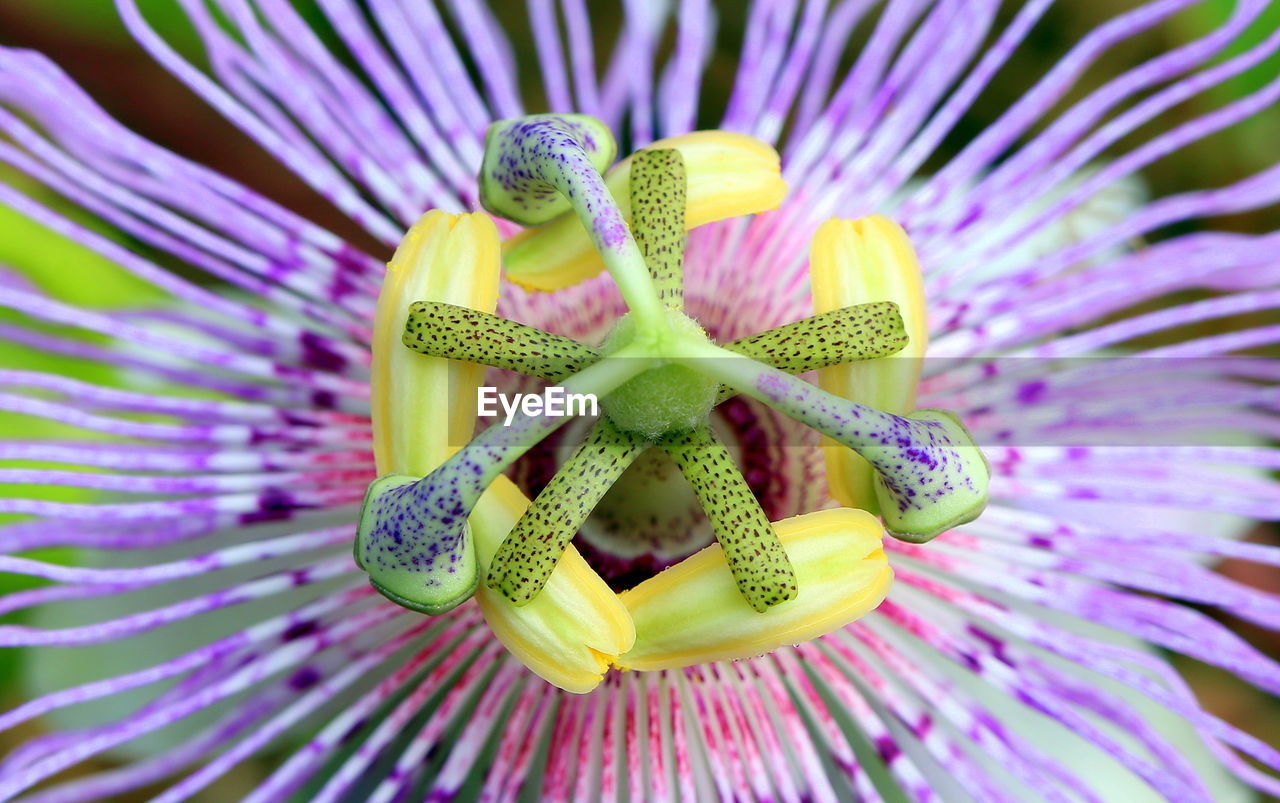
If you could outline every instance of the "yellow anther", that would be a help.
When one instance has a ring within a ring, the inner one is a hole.
[[[883,529],[877,519],[864,511],[844,508],[820,511],[777,522],[773,525],[794,567],[799,591],[795,599],[779,604],[762,613],[754,611],[738,591],[719,545],[711,546],[620,595],[635,623],[635,645],[614,662],[619,668],[641,670],[677,668],[712,661],[740,659],[763,654],[783,646],[807,641],[849,624],[877,607],[887,594],[894,576],[882,547]]]
[[[375,458],[379,474],[427,475],[470,439],[474,423],[476,390],[483,378],[484,367],[420,354],[402,346],[401,339],[410,303],[421,300],[440,301],[490,312],[495,309],[498,292],[500,237],[491,219],[483,213],[456,215],[431,210],[410,230],[392,258],[380,295],[374,331],[372,391]],[[597,685],[613,660],[632,646],[634,630],[629,614],[613,592],[570,545],[540,596],[520,609],[483,586],[476,593],[478,604],[494,634],[525,665],[554,685],[581,694]],[[481,577],[499,546],[529,502],[509,480],[500,477],[481,498],[469,519]]]
[[[627,608],[570,544],[565,551],[545,587],[529,604],[519,607],[482,583],[475,596],[490,628],[507,649],[528,668],[557,687],[575,693],[586,693],[598,685],[611,664],[634,645],[635,629]],[[499,546],[529,504],[527,498],[504,476],[488,489],[470,518],[482,577]]]
[[[724,131],[701,131],[651,142],[645,149],[673,148],[681,152],[687,175],[686,229],[690,229],[719,220],[762,212],[779,207],[788,189],[781,176],[779,157],[772,147],[750,136]],[[565,288],[598,274],[604,267],[579,219],[570,213],[511,238],[503,244],[503,259],[507,278],[530,289],[549,291]],[[625,218],[630,221],[630,158],[611,168],[605,182]]]
[[[408,232],[391,259],[379,298],[372,343],[372,415],[375,459],[379,476],[391,473],[424,476],[445,460],[454,449],[470,440],[475,420],[476,389],[483,378],[484,367],[416,353],[400,343],[410,304],[418,300],[439,301],[489,312],[496,308],[500,267],[500,236],[492,220],[484,212],[456,215],[434,210],[427,212]]]
[[[913,411],[928,334],[924,291],[918,259],[906,233],[898,224],[881,215],[852,220],[830,219],[818,228],[811,244],[810,269],[815,314],[873,301],[897,302],[910,340],[907,346],[893,356],[821,369],[818,383],[825,390],[864,405],[899,415]],[[833,497],[845,505],[877,512],[873,482],[874,472],[867,462],[844,446],[829,444],[824,448],[829,486]]]

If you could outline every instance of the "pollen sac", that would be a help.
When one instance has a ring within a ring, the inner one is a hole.
[[[710,426],[706,424],[686,434],[669,436],[661,441],[661,445],[689,482],[708,516],[728,567],[742,596],[755,611],[762,612],[795,598],[797,591],[796,578],[793,567],[772,526],[726,448],[715,436]]]
[[[606,416],[598,421],[586,438],[522,515],[490,562],[487,586],[500,592],[517,606],[525,606],[539,594],[552,574],[568,544],[597,503],[648,444],[644,440],[619,430]]]
[[[421,301],[410,305],[402,340],[406,348],[424,355],[498,367],[553,382],[559,382],[598,360],[600,355],[593,349],[576,341],[478,310],[439,302]]]
[[[417,477],[395,474],[383,476],[370,485],[362,507],[354,549],[355,561],[369,576],[371,583],[379,593],[401,606],[426,614],[436,615],[449,611],[473,595],[480,577],[467,519],[469,511],[455,480],[435,472],[421,486]]]
[[[878,302],[851,306],[817,315],[734,341],[724,348],[789,373],[796,374],[857,361],[870,360],[895,354],[909,343],[897,305],[891,302]],[[737,395],[737,391],[727,386],[720,389],[717,404]]]
[[[955,415],[945,410],[921,409],[906,417],[913,424],[911,434],[889,435],[899,445],[863,448],[859,452],[876,469],[875,492],[887,530],[897,538],[921,544],[949,529],[975,520],[986,506],[990,467],[981,450]]]
[[[863,511],[844,508],[820,511],[776,522],[773,526],[794,567],[799,592],[791,599],[758,613],[738,591],[721,545],[710,546],[620,595],[635,624],[635,645],[614,662],[622,669],[647,670],[674,669],[707,662],[748,658],[821,636],[849,624],[877,607],[887,594],[894,578],[883,548],[883,529],[875,517]]]
[[[618,149],[612,133],[604,123],[590,115],[568,114],[543,114],[497,121],[490,126],[486,135],[485,151],[480,177],[480,201],[486,210],[525,226],[541,224],[569,210],[572,205],[564,193],[567,188],[558,182],[556,171],[593,169],[602,174],[614,160]]]
[[[725,347],[789,373],[800,373],[821,368],[889,356],[902,350],[909,342],[897,304],[890,302],[878,302],[850,306],[820,314],[734,341]]]
[[[685,224],[687,200],[687,175],[680,152],[675,149],[643,150],[633,155],[630,184],[632,214],[630,227],[664,303],[668,308],[679,311],[683,308],[683,261],[685,242]]]

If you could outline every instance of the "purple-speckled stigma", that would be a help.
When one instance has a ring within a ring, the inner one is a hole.
[[[760,365],[753,386],[760,399],[861,454],[876,471],[876,494],[888,532],[904,540],[923,543],[948,529],[974,520],[985,509],[991,470],[985,456],[953,412],[922,408],[904,418],[847,401],[784,373]]]
[[[466,517],[483,487],[462,473],[438,470],[422,480],[406,475],[386,475],[371,484],[366,495],[354,548],[357,564],[368,573],[372,584],[383,595],[406,608],[433,615],[446,612],[473,595],[479,575]]]
[[[486,139],[485,159],[480,174],[480,199],[485,208],[494,214],[527,226],[543,223],[573,207],[585,210],[597,242],[617,244],[626,236],[626,225],[599,176],[616,157],[616,145],[612,134],[602,122],[589,115],[536,115],[495,122],[490,126]]]

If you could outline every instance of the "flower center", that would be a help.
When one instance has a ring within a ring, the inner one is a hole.
[[[715,381],[683,365],[668,363],[650,369],[636,376],[608,395],[602,403],[604,413],[622,430],[655,440],[669,434],[688,431],[704,423],[717,401],[720,386]],[[604,345],[603,352],[607,356],[634,342],[639,331],[633,315],[621,318]],[[707,340],[705,332],[699,324],[683,314],[668,309],[668,321],[672,330],[687,338]]]
[[[538,600],[579,530],[675,525],[699,507],[719,547],[703,551],[621,596],[636,625],[636,645],[625,666],[660,666],[674,660],[661,633],[689,617],[665,596],[679,584],[680,595],[703,596],[707,610],[737,620],[742,609],[770,616],[757,625],[739,623],[751,645],[840,625],[882,599],[887,582],[883,553],[865,518],[820,514],[772,524],[736,461],[711,425],[712,409],[740,392],[815,430],[862,457],[869,469],[872,493],[891,535],[918,542],[978,515],[985,502],[989,468],[959,422],[946,412],[923,410],[904,417],[850,401],[791,375],[890,356],[912,342],[898,304],[889,301],[833,306],[821,314],[719,346],[683,310],[683,245],[686,226],[698,217],[689,201],[690,173],[679,149],[650,149],[631,156],[626,204],[600,174],[616,149],[600,121],[576,115],[543,115],[495,123],[489,132],[480,195],[487,210],[519,222],[556,228],[556,215],[572,214],[580,223],[630,309],[600,350],[437,297],[388,306],[403,323],[401,346],[426,357],[499,366],[562,385],[566,394],[598,394],[604,413],[492,550],[478,554],[472,527],[481,498],[513,463],[564,423],[564,418],[519,413],[487,429],[424,476],[388,474],[369,486],[354,551],[378,591],[404,606],[435,615],[475,595],[480,580],[518,610]],[[712,639],[729,631],[709,624],[698,638]],[[736,603],[718,597],[725,582],[736,588]],[[866,575],[871,585],[849,584],[848,579]],[[466,266],[455,261],[446,268],[455,275]],[[375,389],[375,410],[388,409]],[[437,398],[450,398],[446,386],[435,388]],[[804,576],[813,590],[801,598]],[[840,560],[829,550],[844,543]]]
[[[596,505],[579,528],[573,543],[589,564],[613,590],[624,592],[715,542],[712,525],[697,495],[671,458],[661,448],[650,448],[637,457]],[[830,500],[823,475],[824,450],[815,434],[790,418],[741,395],[718,404],[708,416],[710,425],[727,449],[768,519],[775,521],[826,507]],[[588,419],[578,419],[534,448],[511,468],[510,477],[531,498],[541,494],[592,425]]]
[[[695,493],[674,462],[660,449],[649,449],[636,459],[602,498],[580,529],[579,540],[587,560],[615,591],[631,588],[711,543],[714,537],[710,522]]]

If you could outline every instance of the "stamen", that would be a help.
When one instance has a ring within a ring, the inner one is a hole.
[[[855,620],[877,607],[889,591],[894,576],[882,547],[883,531],[878,520],[864,511],[844,508],[819,511],[777,522],[772,527],[794,563],[799,587],[797,598],[762,612],[753,611],[735,590],[727,574],[723,550],[714,544],[619,596],[633,617],[636,635],[634,646],[614,661],[620,668],[636,670],[674,669],[709,662],[744,659],[824,635]]]
[[[904,415],[915,409],[915,397],[929,335],[921,269],[908,235],[897,223],[883,216],[871,216],[855,220],[830,219],[822,224],[813,237],[810,253],[810,275],[815,313],[819,313],[867,301],[892,301],[898,304],[910,342],[892,358],[827,367],[820,372],[818,384],[831,393],[885,412]],[[844,504],[877,512],[873,469],[859,456],[838,446],[825,449],[828,480],[833,496]]]
[[[519,607],[525,605],[541,592],[566,547],[599,501],[633,461],[649,446],[646,440],[617,428],[609,418],[603,417],[527,509],[499,548],[490,566],[486,586],[497,590]]]
[[[888,531],[899,538],[917,543],[927,541],[949,528],[974,520],[985,507],[990,470],[983,455],[958,419],[944,410],[919,410],[906,419],[844,400],[776,369],[711,344],[689,341],[679,361],[739,390],[808,425],[861,454],[878,473],[875,490]]]
[[[609,129],[600,120],[584,115],[537,115],[496,122],[489,127],[480,179],[481,202],[487,210],[527,226],[548,221],[570,205],[580,218],[630,309],[647,329],[662,331],[666,320],[656,287],[620,210],[601,177],[617,150]]]
[[[508,369],[550,382],[557,382],[581,370],[599,359],[599,352],[576,341],[504,318],[477,310],[445,303],[422,301],[410,305],[402,341],[407,348],[423,354]]]
[[[422,479],[391,474],[372,483],[365,496],[354,548],[357,562],[380,593],[405,607],[431,614],[446,612],[472,596],[479,579],[467,519],[485,489],[521,455],[570,419],[566,417],[518,415],[506,426],[492,426]],[[643,354],[624,346],[613,358],[600,361],[564,381],[565,392],[607,394],[653,363]]]
[[[737,340],[727,344],[726,348],[789,373],[799,373],[846,363],[888,356],[901,350],[909,341],[897,305],[890,301],[855,305],[820,314]]]
[[[909,342],[897,304],[888,301],[847,307],[820,314],[731,342],[725,348],[789,373],[801,373],[857,361],[874,359],[891,355],[903,349]],[[717,403],[722,402],[738,393],[731,388],[722,387]]]
[[[679,151],[674,149],[643,150],[634,156],[630,175],[631,223],[632,232],[654,280],[660,298],[668,309],[679,311],[683,310],[683,265],[687,195],[687,181],[684,163]]]
[[[427,299],[491,312],[496,306],[501,269],[499,232],[490,217],[482,212],[456,215],[432,209],[409,230],[388,265],[380,294],[373,329],[371,380],[371,414],[374,436],[373,447],[378,473],[422,476],[441,464],[450,455],[451,448],[470,439],[476,418],[476,388],[484,378],[482,366],[427,358],[403,348],[399,343],[411,302]]]
[[[795,598],[797,591],[796,577],[790,561],[769,521],[725,446],[717,439],[709,425],[703,425],[689,432],[664,438],[660,444],[690,483],[709,518],[739,591],[755,611],[763,612],[775,605]]]

